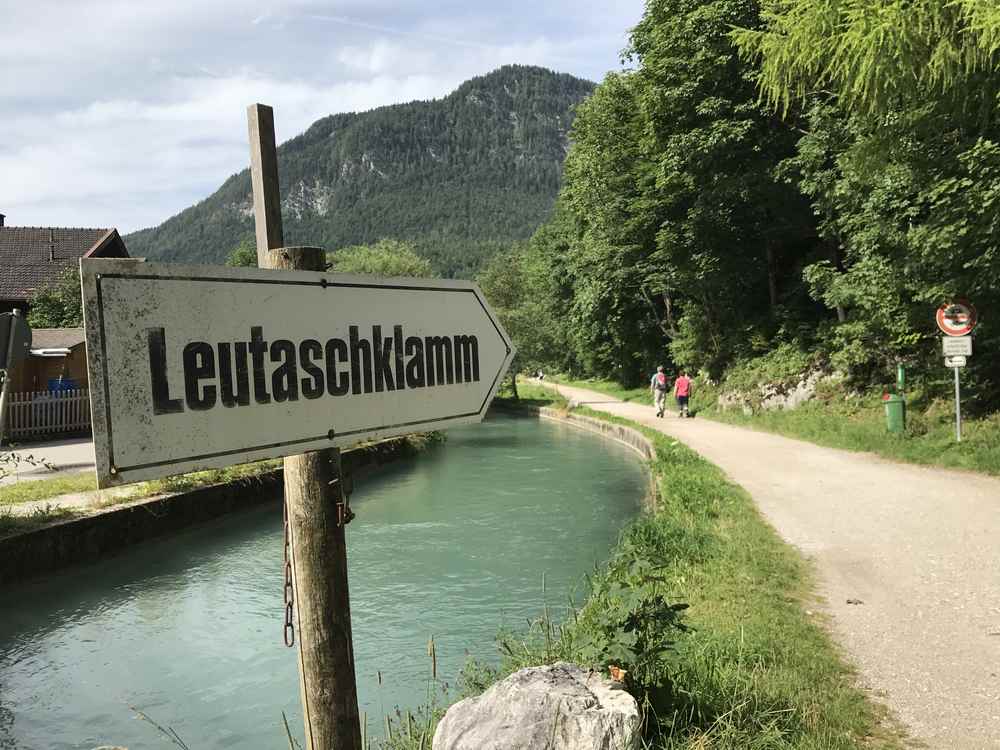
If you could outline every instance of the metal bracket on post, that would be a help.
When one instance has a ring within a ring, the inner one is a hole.
[[[340,527],[346,526],[352,520],[357,516],[350,507],[349,502],[346,498],[336,502],[337,512],[337,525]]]
[[[350,496],[352,488],[352,483],[347,475],[342,475],[329,482],[329,486],[333,492],[336,499],[334,504],[336,509],[337,517],[337,527],[344,527],[357,516],[350,507]]]

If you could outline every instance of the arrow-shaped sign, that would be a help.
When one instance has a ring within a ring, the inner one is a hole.
[[[404,434],[481,421],[513,356],[513,345],[476,285],[462,280],[388,279],[319,273],[151,264],[127,260],[81,260],[98,483],[101,487]]]

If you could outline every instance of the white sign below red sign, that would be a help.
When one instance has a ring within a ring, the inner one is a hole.
[[[942,338],[942,349],[945,356],[972,356],[972,338],[968,336],[961,337],[946,337]]]

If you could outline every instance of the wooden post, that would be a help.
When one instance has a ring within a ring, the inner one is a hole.
[[[21,311],[15,308],[10,319],[8,337],[8,344],[5,361],[6,365],[3,382],[0,388],[0,445],[4,443],[7,405],[9,400],[10,384],[12,380],[14,368],[12,364],[15,342],[15,331]]]
[[[251,157],[251,173],[258,260],[258,268],[269,267],[264,264],[266,251],[281,247],[283,243],[283,235],[273,113],[273,109],[267,105],[256,104],[248,107],[248,120]]]
[[[306,746],[310,750],[361,750],[361,743],[348,587],[345,528],[338,518],[338,503],[346,502],[339,449],[330,449],[284,458],[284,482],[293,571],[294,601]],[[319,248],[283,248],[272,108],[258,104],[248,107],[258,260],[260,268],[324,271],[326,254]]]

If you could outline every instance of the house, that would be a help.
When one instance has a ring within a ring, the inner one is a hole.
[[[19,307],[26,315],[34,293],[60,278],[66,268],[76,267],[81,257],[96,258],[130,258],[124,242],[116,229],[18,227],[5,225],[4,215],[0,213],[0,314]]]
[[[90,420],[84,328],[45,329],[33,329],[30,355],[11,370],[5,433],[14,440],[51,437],[90,430]],[[18,227],[5,226],[4,215],[0,213],[0,314],[19,308],[27,316],[31,300],[37,292],[60,279],[67,269],[76,269],[81,258],[130,258],[128,251],[117,229]]]

